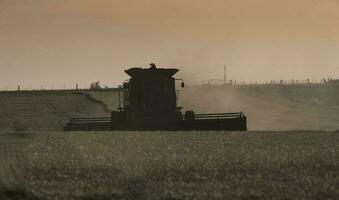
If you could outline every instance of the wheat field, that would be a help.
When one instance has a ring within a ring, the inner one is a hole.
[[[37,199],[337,199],[339,195],[339,134],[334,132],[190,132],[77,132],[71,133],[51,132],[1,133],[1,178],[2,198],[24,199],[28,198]]]
[[[61,132],[62,126],[71,116],[109,115],[109,110],[113,110],[117,102],[113,92],[89,92],[85,94],[70,92],[44,92],[0,93],[0,199],[73,199],[77,200],[100,199],[152,199],[156,200],[205,199],[339,199],[339,133],[332,130],[338,127],[337,114],[338,103],[334,100],[337,94],[330,90],[315,98],[311,98],[314,88],[301,94],[294,90],[283,90],[270,96],[267,92],[248,89],[228,92],[216,88],[205,93],[206,89],[192,90],[184,95],[181,103],[199,111],[216,111],[230,108],[237,109],[240,104],[249,117],[250,129],[261,126],[264,130],[244,132],[221,132],[198,131],[176,132]],[[280,128],[288,129],[299,127],[310,131],[270,131]],[[189,97],[192,92],[196,94],[205,94],[193,101]],[[309,95],[308,99],[302,100],[302,95]],[[326,131],[317,130],[323,126]]]

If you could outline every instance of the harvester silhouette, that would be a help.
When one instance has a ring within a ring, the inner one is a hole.
[[[181,109],[183,108],[177,106],[177,102],[178,92],[175,87],[176,80],[181,82],[181,87],[185,87],[182,79],[175,79],[173,76],[180,70],[171,68],[167,69],[162,68],[158,68],[152,63],[150,68],[132,68],[125,71],[131,78],[123,83],[123,85],[119,90],[119,103],[118,110],[111,113],[111,117],[75,118],[71,118],[64,128],[65,131],[110,130],[168,130],[172,131],[179,130],[234,130],[247,131],[247,121],[246,117],[242,112],[234,113],[224,113],[196,114],[192,111],[187,111],[183,115]]]

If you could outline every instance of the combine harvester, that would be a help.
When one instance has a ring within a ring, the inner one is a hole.
[[[232,130],[247,131],[247,122],[246,117],[242,112],[234,113],[224,113],[196,114],[192,111],[187,111],[183,115],[181,111],[182,107],[177,107],[178,93],[175,87],[176,80],[181,82],[181,87],[185,87],[182,79],[175,79],[173,76],[180,70],[176,69],[157,68],[153,63],[150,68],[132,68],[124,71],[131,77],[128,81],[124,82],[122,87],[119,90],[119,102],[118,111],[113,111],[110,117],[80,118],[71,118],[64,128],[65,131],[89,131],[112,130],[167,130],[171,131],[186,130]]]

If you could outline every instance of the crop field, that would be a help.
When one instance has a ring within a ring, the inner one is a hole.
[[[0,187],[2,192],[0,198],[26,199],[339,199],[339,135],[334,132],[253,132],[244,133],[234,132],[106,132],[93,133],[77,132],[71,133],[47,132],[26,133],[2,133],[1,140],[1,162]]]
[[[200,112],[244,111],[249,118],[250,132],[216,132],[202,131],[174,132],[62,132],[62,127],[69,117],[105,116],[117,106],[116,92],[87,92],[83,94],[71,92],[44,92],[0,93],[0,199],[77,199],[202,199],[339,199],[339,133],[333,130],[338,129],[338,103],[335,99],[337,94],[334,90],[319,90],[316,97],[312,96],[317,90],[313,88],[302,92],[288,89],[271,91],[246,88],[234,90],[217,88],[211,89],[186,87],[179,104]],[[201,98],[190,98],[191,94],[200,95]],[[307,129],[311,131],[290,131],[294,129]],[[288,131],[271,131],[280,129]]]

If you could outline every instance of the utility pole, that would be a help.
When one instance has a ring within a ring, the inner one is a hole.
[[[227,71],[227,66],[225,63],[224,68],[224,84],[226,84],[227,79],[227,75],[226,77],[227,73],[226,75]]]

